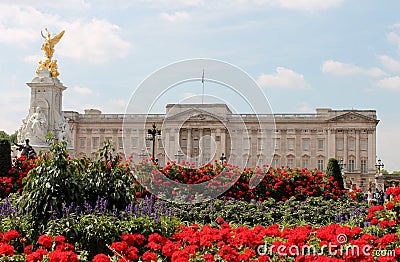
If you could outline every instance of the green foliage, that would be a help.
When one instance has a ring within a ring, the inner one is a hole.
[[[97,159],[93,160],[86,157],[79,159],[73,159],[69,157],[65,142],[52,143],[48,153],[40,156],[36,161],[36,167],[29,172],[23,192],[23,196],[20,200],[21,214],[27,213],[35,226],[44,229],[49,219],[56,217],[60,217],[63,212],[63,207],[72,205],[79,206],[86,204],[94,206],[99,198],[107,199],[108,203],[108,208],[112,209],[114,208],[123,209],[136,199],[136,193],[141,190],[130,171],[129,163],[122,163],[119,155],[114,156],[110,143],[105,143],[104,148],[97,153]]]
[[[29,213],[34,225],[41,229],[45,226],[48,220],[55,214],[60,214],[64,205],[69,205],[72,203],[83,204],[84,198],[82,195],[82,184],[79,182],[80,178],[73,160],[69,156],[67,151],[65,142],[51,144],[49,152],[41,157],[36,161],[37,167],[31,170],[28,174],[28,179],[23,191],[23,196],[20,205],[22,213]]]
[[[183,222],[188,224],[195,223],[203,225],[211,223],[220,217],[231,224],[240,225],[247,225],[251,227],[256,225],[269,226],[276,223],[282,223],[286,225],[293,225],[300,221],[316,227],[332,222],[333,223],[345,224],[349,223],[359,226],[363,226],[367,212],[367,203],[358,203],[348,198],[344,198],[336,200],[327,200],[322,197],[310,197],[303,201],[292,199],[285,201],[277,201],[270,199],[263,201],[253,201],[249,202],[245,201],[216,199],[201,203],[186,205],[182,205],[168,202],[158,203],[159,206],[166,205],[170,213],[177,217]],[[153,205],[148,201],[139,201],[138,204],[139,209],[147,209],[146,206]]]
[[[336,181],[337,181],[340,188],[342,190],[344,189],[344,185],[343,178],[341,172],[341,168],[337,159],[333,158],[330,158],[328,163],[327,168],[326,174],[329,176],[333,176],[335,180]]]
[[[96,254],[101,253],[107,253],[111,254],[110,250],[106,247],[105,243],[111,243],[120,239],[121,234],[126,233],[139,233],[147,236],[158,231],[161,235],[170,237],[175,233],[181,224],[181,221],[173,217],[161,217],[159,221],[155,221],[153,217],[145,216],[129,216],[122,219],[118,219],[111,213],[102,215],[96,214],[90,214],[79,216],[72,214],[67,218],[50,221],[47,229],[46,234],[51,235],[64,235],[69,243],[74,243],[77,248],[81,250],[87,250],[90,258]]]
[[[125,208],[127,206],[136,199],[136,192],[140,191],[141,187],[136,182],[130,171],[129,162],[122,163],[122,157],[114,153],[114,150],[110,142],[105,142],[104,147],[97,152],[97,159],[93,160],[86,157],[79,160],[79,171],[82,175],[82,186],[84,186],[86,201],[93,206],[100,197],[108,200],[108,204],[111,208],[115,207],[119,209]]]
[[[6,140],[10,141],[10,137],[6,132],[1,130],[0,133],[0,140]]]
[[[382,174],[389,174],[388,170],[384,169],[381,169],[380,172]],[[378,168],[376,168],[376,172],[378,172]]]

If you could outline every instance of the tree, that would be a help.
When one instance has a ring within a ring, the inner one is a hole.
[[[10,141],[10,137],[6,132],[1,130],[0,133],[0,140],[6,140]]]
[[[0,177],[4,176],[8,176],[8,172],[11,168],[11,146],[9,140],[5,139],[0,139]]]
[[[393,171],[392,174],[395,175],[399,175],[400,173],[400,171]]]
[[[330,158],[327,166],[327,170],[326,174],[329,176],[333,176],[336,181],[337,181],[340,188],[342,190],[344,189],[344,185],[343,178],[341,172],[341,168],[337,159],[333,158]]]

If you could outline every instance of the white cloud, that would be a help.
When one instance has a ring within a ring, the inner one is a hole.
[[[269,74],[271,75],[264,74],[260,75],[257,79],[257,83],[262,87],[271,87],[290,88],[303,89],[307,89],[311,87],[305,80],[303,75],[295,72],[293,70],[282,67],[276,67],[276,74]]]
[[[339,62],[337,61],[329,60],[324,62],[321,68],[322,72],[338,76],[347,76],[361,74],[370,76],[375,77],[383,76],[387,74],[384,71],[380,69],[375,67],[370,69],[365,69],[361,67],[351,64]]]
[[[394,43],[400,47],[400,35],[398,35],[398,34],[394,32],[390,32],[389,34],[388,32],[387,38],[389,42],[393,42]]]
[[[91,20],[78,19],[70,21],[65,20],[56,15],[44,13],[30,6],[24,6],[0,4],[0,42],[12,45],[28,46],[30,43],[42,40],[38,28],[44,29],[47,26],[52,34],[58,33],[64,28],[66,32],[57,47],[55,56],[61,56],[68,57],[94,64],[100,63],[104,63],[112,59],[126,57],[130,52],[132,48],[131,44],[123,39],[120,34],[122,30],[117,25],[113,24],[106,20],[93,19]],[[24,59],[31,59],[34,57],[31,56]]]
[[[83,87],[76,86],[72,89],[76,92],[83,95],[87,95],[92,93],[92,90],[90,88],[84,87]]]
[[[392,28],[400,28],[400,22],[398,23],[396,23],[392,25]]]
[[[281,7],[283,8],[299,10],[315,12],[316,11],[326,10],[327,9],[340,6],[343,1],[344,0],[289,0],[269,0],[269,2],[276,4]]]
[[[393,77],[388,77],[383,79],[379,81],[378,80],[377,86],[381,87],[382,88],[394,90],[399,90],[400,92],[400,76],[397,76]]]
[[[161,17],[165,20],[169,21],[170,22],[176,22],[186,20],[190,18],[190,15],[186,12],[179,12],[177,11],[172,14],[164,13],[161,14]]]
[[[400,35],[394,32],[390,32],[389,34],[388,32],[387,39],[388,41],[395,44],[396,45],[398,50],[396,51],[400,52]]]
[[[75,20],[73,23],[65,22],[60,23],[66,31],[59,45],[59,54],[63,56],[72,58],[90,63],[98,64],[103,63],[115,58],[122,58],[127,56],[131,50],[131,44],[123,39],[117,34],[121,29],[116,25],[115,25],[105,20],[94,19],[89,22],[81,20]]]
[[[379,58],[384,67],[392,71],[400,72],[400,61],[394,59],[388,56],[384,55],[380,56],[379,57]]]

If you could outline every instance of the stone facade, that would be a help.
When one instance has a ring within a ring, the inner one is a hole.
[[[241,166],[253,167],[257,165],[267,164],[275,167],[279,166],[315,168],[324,170],[330,158],[343,159],[347,187],[352,183],[364,189],[375,179],[376,129],[378,122],[375,110],[345,110],[317,109],[316,113],[306,114],[234,114],[225,104],[175,104],[166,106],[166,114],[103,114],[98,110],[86,110],[84,115],[74,112],[63,112],[73,129],[75,155],[93,155],[102,145],[103,141],[112,140],[115,148],[125,156],[132,155],[136,160],[151,156],[152,141],[146,139],[148,131],[154,123],[161,132],[161,137],[155,140],[155,156],[162,165],[171,160],[184,160],[199,164],[220,159],[222,153],[229,162]]]

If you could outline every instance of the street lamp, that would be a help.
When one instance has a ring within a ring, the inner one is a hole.
[[[382,163],[381,159],[378,159],[376,164],[375,165],[375,166],[378,171],[379,174],[381,171],[381,167],[383,169],[384,168],[384,164]]]
[[[381,159],[378,159],[376,164],[375,165],[376,169],[375,180],[375,186],[378,187],[378,180],[381,181],[381,178],[380,177],[382,176],[381,171],[381,167],[383,170],[384,166],[384,165]],[[381,189],[385,188],[383,187],[385,186],[381,184],[383,183],[379,183],[380,190]]]
[[[161,130],[157,129],[155,123],[153,123],[152,128],[153,129],[148,129],[147,136],[146,140],[152,141],[152,157],[154,161],[155,159],[155,145],[156,137],[158,140],[161,139]]]
[[[226,159],[226,157],[223,152],[220,158],[221,165],[222,164],[223,164]]]

